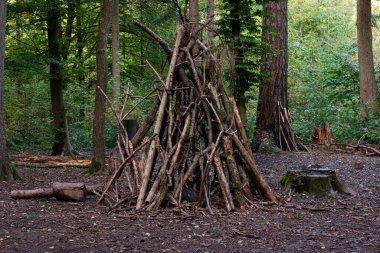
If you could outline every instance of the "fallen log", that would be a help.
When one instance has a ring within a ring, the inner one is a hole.
[[[379,156],[380,154],[380,150],[377,149],[371,146],[367,145],[355,145],[347,144],[347,149],[351,149],[353,151],[359,151],[368,156]]]
[[[41,188],[30,190],[15,190],[11,191],[11,198],[16,199],[44,198],[48,198],[53,197],[60,201],[65,201],[82,202],[86,200],[86,195],[93,194],[96,189],[100,187],[96,186],[87,186],[83,183],[66,183],[54,182],[51,188]]]
[[[91,160],[75,160],[70,157],[64,156],[12,156],[11,159],[14,165],[20,167],[29,167],[48,168],[69,167],[73,167],[86,168],[90,166],[91,162]]]
[[[83,168],[87,168],[90,166],[90,162],[78,163],[68,163],[52,162],[46,163],[28,162],[22,162],[14,161],[13,164],[18,167],[23,167],[42,168],[53,168],[72,167]]]

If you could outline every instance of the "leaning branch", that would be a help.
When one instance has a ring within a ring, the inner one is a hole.
[[[145,32],[162,47],[165,52],[170,58],[173,52],[173,51],[170,47],[169,43],[167,42],[150,29],[144,25],[139,22],[135,20],[133,21],[134,25],[135,25]]]

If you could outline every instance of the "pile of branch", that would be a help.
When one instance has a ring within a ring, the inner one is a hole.
[[[75,167],[86,168],[90,166],[91,162],[91,160],[76,160],[71,158],[73,157],[65,156],[12,156],[11,158],[12,162],[15,166],[24,167],[30,167],[47,168],[70,167]]]
[[[357,144],[355,145],[351,144],[347,144],[346,146],[346,150],[350,151],[348,152],[353,152],[358,151],[367,156],[380,156],[380,151],[379,147],[371,146],[372,145]]]
[[[213,56],[211,50],[197,38],[200,33],[207,25],[207,23],[195,27],[189,23],[183,23],[178,27],[176,40],[173,48],[163,39],[142,24],[134,22],[162,47],[171,61],[165,81],[158,73],[151,64],[147,63],[156,75],[162,85],[157,89],[158,97],[144,123],[132,140],[129,140],[128,135],[121,121],[125,116],[125,101],[123,108],[119,113],[114,110],[111,101],[106,97],[118,121],[119,133],[119,152],[122,157],[120,163],[110,155],[111,174],[104,185],[98,202],[105,201],[114,209],[122,204],[138,210],[155,210],[162,206],[180,206],[186,195],[190,192],[194,194],[199,206],[205,207],[212,213],[212,206],[224,207],[228,212],[238,208],[243,208],[258,196],[269,201],[277,202],[278,198],[271,190],[255,164],[246,133],[233,98],[228,98],[223,86],[220,60]],[[118,187],[123,174],[129,190],[122,192]],[[152,126],[153,134],[149,137],[145,137]]]

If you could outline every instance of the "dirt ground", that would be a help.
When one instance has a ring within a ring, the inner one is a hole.
[[[328,197],[318,197],[302,194],[293,194],[289,206],[269,206],[259,200],[246,210],[227,213],[222,210],[214,210],[214,215],[210,215],[206,210],[185,206],[182,212],[177,209],[163,210],[153,213],[134,213],[125,211],[116,213],[107,213],[107,208],[96,204],[96,197],[91,197],[84,203],[59,202],[53,199],[11,200],[9,192],[15,189],[31,189],[49,186],[53,182],[83,182],[91,184],[103,181],[101,176],[89,177],[82,174],[83,169],[75,168],[20,168],[19,172],[24,180],[10,183],[0,181],[0,252],[228,252],[380,252],[380,158],[345,154],[336,154],[324,151],[317,151],[308,153],[259,154],[255,156],[256,161],[272,188],[281,196],[288,198],[288,192],[281,188],[278,181],[286,169],[294,169],[310,165],[319,165],[331,168],[359,194],[355,197],[338,194]]]

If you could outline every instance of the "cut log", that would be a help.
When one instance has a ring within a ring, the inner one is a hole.
[[[84,183],[61,183],[57,182],[52,184],[53,193],[57,200],[64,201],[76,201],[81,202],[85,201],[86,197],[86,188]]]
[[[75,162],[71,163],[51,162],[46,162],[42,163],[34,162],[19,162],[17,161],[13,162],[14,165],[18,167],[37,168],[60,168],[67,167],[74,168],[72,167],[82,168],[86,168],[90,166],[90,160],[89,160],[85,162]]]
[[[87,186],[83,183],[62,183],[56,182],[52,184],[52,188],[42,188],[30,190],[17,190],[11,191],[11,198],[16,199],[42,198],[54,197],[58,200],[63,201],[69,201],[80,202],[85,201],[87,195],[93,194],[95,190],[99,188],[99,186]]]
[[[66,156],[14,156],[10,158],[15,166],[24,167],[31,167],[46,168],[69,167],[78,167],[82,168],[89,167],[91,163],[91,160],[75,160],[70,157]]]
[[[309,168],[301,170],[288,170],[282,178],[281,183],[284,187],[293,189],[297,192],[307,192],[311,194],[320,195],[331,195],[335,191],[351,195],[356,196],[356,192],[344,183],[343,181],[339,180],[334,170],[327,168]]]
[[[39,198],[44,198],[53,197],[53,189],[50,188],[46,189],[38,188],[40,189],[26,190],[15,190],[11,191],[11,198],[16,199],[20,199]]]

